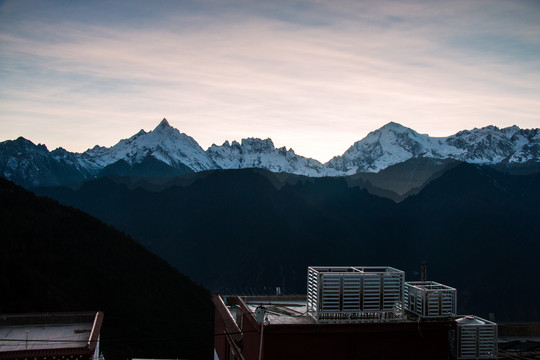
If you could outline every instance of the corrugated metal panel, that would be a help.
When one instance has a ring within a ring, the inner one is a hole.
[[[406,283],[404,288],[405,304],[405,308],[409,311],[419,316],[428,318],[454,316],[456,312],[456,290],[448,286],[430,281],[422,282],[410,282]]]
[[[388,267],[308,267],[308,312],[319,321],[355,321],[374,320],[378,321],[401,318],[403,314],[403,295],[404,275],[402,271]]]
[[[458,360],[473,359],[497,359],[497,325],[493,323],[475,316],[467,316],[456,320],[458,329],[457,350],[456,352]]]

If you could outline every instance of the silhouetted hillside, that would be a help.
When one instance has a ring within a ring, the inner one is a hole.
[[[130,234],[147,247],[185,273],[215,291],[225,288],[279,286],[298,293],[305,293],[306,269],[308,265],[389,265],[406,270],[408,280],[418,280],[420,264],[425,260],[428,264],[428,278],[458,287],[458,308],[461,313],[474,313],[485,317],[492,311],[500,320],[540,319],[536,304],[540,299],[540,289],[528,288],[526,298],[518,291],[527,276],[532,280],[538,279],[534,258],[540,249],[540,232],[537,218],[540,187],[538,175],[515,176],[507,175],[485,168],[464,164],[451,169],[425,187],[419,194],[397,204],[390,200],[371,195],[367,191],[349,187],[343,178],[297,179],[278,188],[260,169],[216,171],[185,185],[171,186],[159,191],[150,191],[104,179],[88,182],[78,189],[52,188],[39,190],[66,203],[83,209]],[[518,310],[507,305],[512,303]]]
[[[305,263],[337,263],[347,260],[343,257],[348,255],[351,261],[361,261],[356,256],[352,257],[350,251],[329,251],[337,245],[361,247],[361,243],[355,244],[358,232],[363,232],[362,241],[376,242],[383,235],[378,228],[391,226],[392,201],[375,197],[357,188],[350,189],[342,178],[308,179],[277,189],[260,170],[238,170],[216,171],[186,187],[174,186],[159,192],[151,192],[140,188],[129,190],[127,186],[105,179],[87,182],[77,192],[66,188],[46,189],[41,190],[66,203],[83,209],[128,232],[150,249],[213,290],[226,286],[248,286],[260,283],[268,285],[290,287],[300,292],[305,286]],[[362,252],[366,262],[369,248]]]
[[[534,284],[540,284],[540,272],[536,270],[540,251],[540,223],[538,219],[540,199],[540,175],[514,176],[498,172],[486,167],[463,164],[451,170],[432,182],[420,193],[407,199],[397,206],[408,227],[404,237],[415,243],[412,260],[417,262],[426,259],[430,265],[430,278],[437,279],[457,287],[458,291],[459,308],[463,311],[482,313],[492,312],[501,319],[540,319],[540,310],[537,305],[540,298],[540,292]]]
[[[130,164],[124,160],[119,160],[116,162],[105,167],[99,172],[98,177],[111,176],[144,176],[151,173],[154,177],[167,177],[176,176],[188,173],[192,173],[193,171],[185,165],[179,164],[175,167],[169,165],[150,156],[146,156],[142,161],[138,163]]]
[[[401,201],[409,196],[417,193],[426,185],[431,181],[435,179],[451,168],[461,163],[451,159],[436,159],[419,157],[421,158],[412,158],[403,162],[390,166],[376,173],[359,173],[345,178],[349,186],[357,186],[364,187],[371,193],[375,195],[389,198],[395,201]]]
[[[0,313],[102,310],[105,314],[102,332],[102,349],[106,359],[122,359],[134,357],[183,358],[209,359],[212,355],[213,333],[213,311],[209,292],[145,249],[126,235],[82,212],[59,204],[55,200],[39,197],[5,180],[0,177],[0,281],[2,288],[0,299]]]

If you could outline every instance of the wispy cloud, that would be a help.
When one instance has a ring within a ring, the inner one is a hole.
[[[147,5],[135,7],[131,21],[125,18],[120,22],[86,21],[76,18],[61,18],[57,21],[22,18],[0,28],[0,109],[0,131],[6,139],[22,135],[33,140],[81,151],[96,144],[109,145],[141,128],[150,129],[165,115],[174,126],[192,136],[203,146],[248,136],[271,137],[277,145],[291,146],[299,153],[324,161],[339,154],[370,131],[390,121],[400,122],[417,130],[439,136],[448,135],[461,129],[487,125],[534,127],[540,126],[540,26],[533,21],[540,9],[530,2],[454,1],[437,6],[431,2],[298,1],[292,6],[278,6],[256,1],[230,1],[226,7],[220,2],[186,3],[175,9],[154,9],[150,17],[140,17]],[[62,130],[66,136],[53,137]],[[474,46],[479,41],[485,48]]]

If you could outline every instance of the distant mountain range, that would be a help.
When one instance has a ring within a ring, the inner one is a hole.
[[[347,182],[374,181],[353,176],[313,178],[268,172],[261,169],[215,170],[189,174],[163,181],[130,177],[93,179],[72,187],[47,187],[35,189],[37,193],[55,198],[65,204],[79,208],[129,234],[153,252],[211,290],[279,287],[305,295],[307,265],[390,265],[406,271],[407,280],[419,280],[420,263],[428,263],[428,279],[456,287],[458,291],[458,311],[487,317],[491,311],[498,320],[540,320],[540,288],[532,285],[540,283],[537,258],[540,251],[540,223],[538,219],[540,199],[540,173],[517,176],[496,171],[488,167],[457,162],[445,165],[443,173],[430,181],[414,194],[399,202],[375,196]],[[414,180],[421,185],[434,170],[426,159],[411,159],[381,171],[401,174],[404,187],[410,178],[403,176],[416,166],[419,174]]]
[[[68,184],[108,175],[119,176],[167,177],[208,170],[225,169],[259,168],[271,171],[314,177],[354,175],[360,173],[376,173],[393,165],[402,163],[408,160],[426,158],[437,162],[448,159],[477,164],[485,164],[514,171],[531,172],[540,170],[540,129],[521,129],[516,126],[500,129],[493,126],[461,132],[448,137],[437,138],[422,134],[396,123],[392,122],[370,133],[363,139],[353,144],[343,155],[335,157],[324,164],[316,160],[297,155],[292,149],[276,148],[271,139],[262,140],[253,138],[244,139],[239,143],[226,141],[222,146],[214,145],[204,151],[194,139],[172,127],[164,118],[153,131],[147,132],[143,130],[109,148],[97,146],[82,153],[72,153],[60,148],[50,152],[45,145],[37,145],[21,137],[0,143],[0,176],[28,188]]]
[[[58,149],[51,151],[22,138],[0,143],[0,174],[36,192],[82,210],[123,231],[182,272],[213,291],[231,288],[278,286],[296,293],[305,293],[306,267],[312,265],[389,265],[405,270],[409,280],[417,280],[420,262],[429,263],[429,278],[458,288],[458,308],[461,313],[486,314],[493,311],[499,320],[539,320],[540,290],[527,287],[540,282],[540,273],[536,271],[537,255],[540,251],[540,226],[537,220],[540,201],[540,137],[538,129],[524,130],[514,127],[500,129],[493,127],[463,131],[446,138],[431,138],[395,123],[385,125],[325,164],[297,155],[290,149],[275,147],[270,139],[246,139],[203,150],[194,139],[177,131],[164,120],[152,131],[139,133],[109,148],[96,147],[80,154]],[[25,210],[31,214],[37,204]],[[25,217],[23,208],[18,216]]]

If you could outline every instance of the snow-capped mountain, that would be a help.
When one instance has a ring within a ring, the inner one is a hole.
[[[256,168],[262,168],[274,172],[284,172],[308,176],[326,176],[335,172],[324,167],[321,163],[316,160],[296,155],[293,149],[288,150],[284,147],[276,148],[271,139],[267,139],[263,140],[254,138],[242,139],[240,143],[233,141],[231,145],[228,140],[222,146],[212,145],[207,151],[208,154],[220,168],[227,169]]]
[[[354,144],[341,156],[332,158],[326,165],[330,168],[332,168],[350,175],[359,172],[377,172],[389,166],[406,161],[411,158],[421,157],[446,158],[457,150],[445,144],[445,139],[430,137],[427,135],[419,134],[415,131],[393,122],[392,122],[370,133],[363,139]]]
[[[97,146],[79,155],[79,160],[82,165],[93,173],[97,173],[101,169],[118,161],[123,160],[130,164],[140,163],[145,157],[150,156],[172,167],[177,167],[183,165],[188,167],[196,172],[206,170],[217,169],[216,165],[208,155],[193,138],[170,126],[167,120],[163,119],[160,123],[153,131],[147,132],[141,130],[136,134],[128,139],[124,139],[110,148],[101,147]]]
[[[446,139],[447,144],[463,150],[460,156],[456,156],[456,159],[467,162],[481,164],[514,163],[524,163],[530,161],[539,161],[540,157],[540,134],[539,129],[521,129],[516,126],[500,129],[493,126],[489,126],[484,128],[462,131]]]
[[[390,166],[414,158],[453,159],[470,163],[495,165],[504,162],[512,164],[519,164],[529,161],[540,162],[540,135],[538,129],[522,130],[515,126],[502,129],[493,126],[467,131],[463,131],[448,137],[432,137],[422,134],[396,123],[392,122],[370,133],[363,139],[352,145],[342,156],[334,157],[325,166],[350,175],[359,172],[377,172]]]
[[[58,185],[81,181],[88,178],[89,174],[85,169],[81,167],[75,155],[61,148],[55,150],[50,153],[45,145],[35,145],[30,141],[20,137],[18,139],[11,141],[10,140],[0,143],[0,175],[9,180],[27,187],[34,187],[44,185]]]
[[[143,130],[109,148],[97,146],[82,153],[71,153],[61,148],[49,152],[45,145],[36,145],[24,138],[0,143],[0,175],[21,185],[29,187],[66,184],[104,175],[142,174],[146,176],[170,176],[191,172],[218,169],[260,168],[275,172],[284,172],[315,177],[322,176],[341,176],[364,172],[377,172],[390,166],[414,158],[451,159],[479,164],[514,166],[526,163],[540,164],[540,129],[521,129],[516,126],[500,129],[494,126],[462,131],[448,137],[430,137],[396,123],[392,122],[370,133],[363,139],[352,145],[343,155],[335,157],[325,164],[296,154],[292,149],[276,148],[271,139],[262,140],[253,138],[243,139],[240,143],[227,141],[221,146],[213,145],[205,152],[194,139],[174,128],[164,118],[155,129],[149,132]]]

